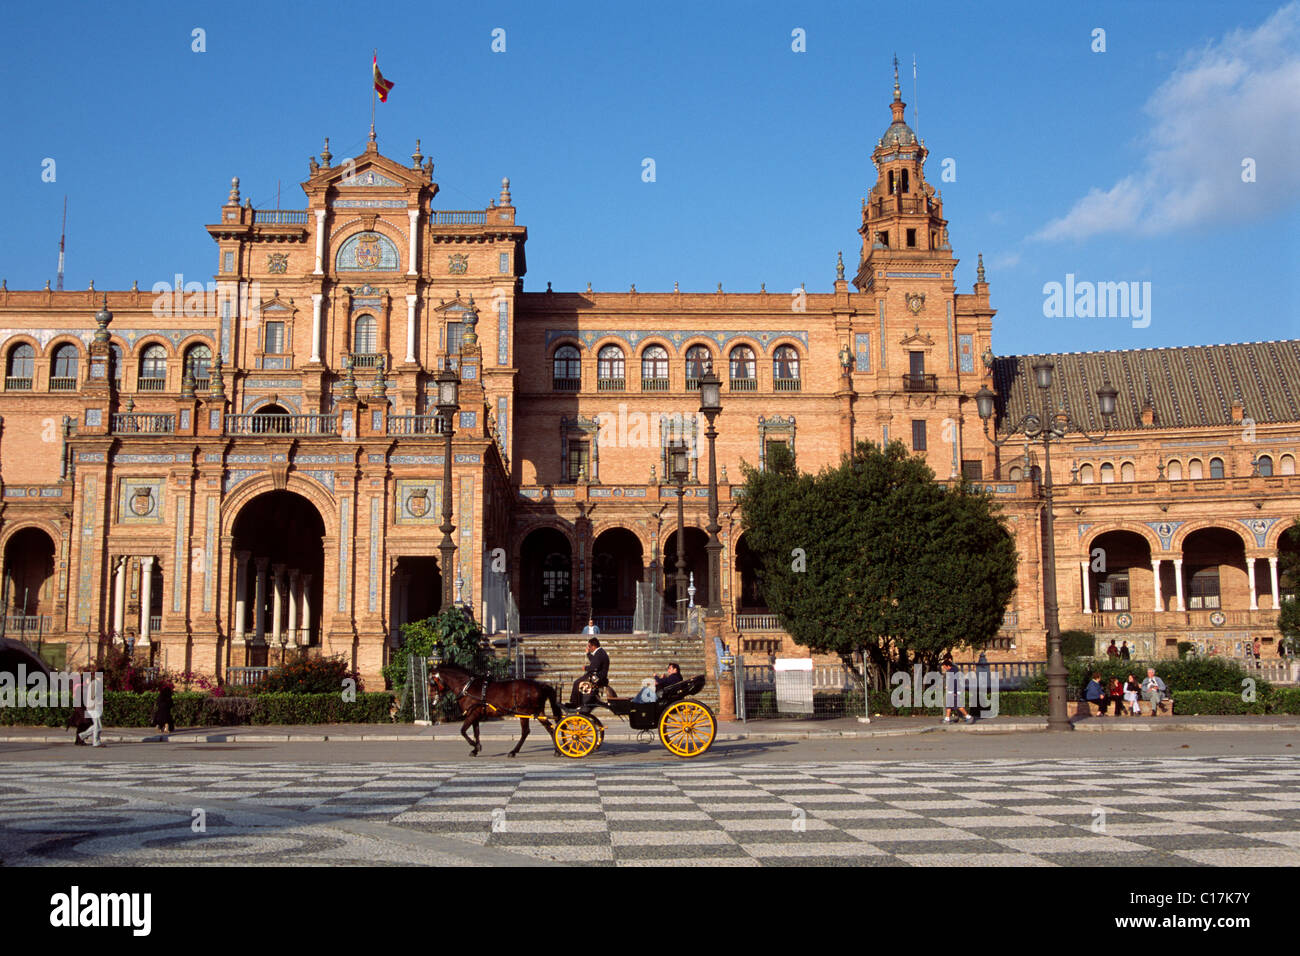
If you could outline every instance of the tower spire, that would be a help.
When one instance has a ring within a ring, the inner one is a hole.
[[[901,101],[901,92],[899,82],[898,60],[896,52],[893,58],[894,88],[893,92],[895,101]]]

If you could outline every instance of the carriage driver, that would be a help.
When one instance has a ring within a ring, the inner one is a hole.
[[[590,716],[591,703],[600,687],[608,686],[608,673],[610,662],[607,652],[601,648],[598,637],[591,636],[587,644],[586,668],[582,675],[574,682],[568,706],[572,708],[578,708],[581,702],[581,712]],[[579,687],[585,682],[590,682],[591,686],[590,694],[581,694]]]

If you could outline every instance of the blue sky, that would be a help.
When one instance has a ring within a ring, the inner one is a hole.
[[[215,248],[202,226],[215,220],[233,174],[256,205],[296,208],[305,205],[299,184],[327,134],[336,160],[363,150],[369,122],[370,49],[397,88],[377,112],[380,150],[406,161],[419,137],[441,187],[436,209],[482,208],[509,175],[520,221],[529,227],[527,289],[668,290],[749,290],[830,289],[838,249],[852,270],[859,251],[860,200],[874,178],[868,154],[888,124],[892,54],[899,54],[909,117],[931,151],[928,175],[942,189],[962,291],[973,282],[977,251],[984,253],[995,308],[995,348],[1000,354],[1259,340],[1300,336],[1300,308],[1293,288],[1300,248],[1300,4],[1168,2],[1098,4],[840,3],[470,4],[427,2],[339,6],[261,3],[9,5],[4,15],[1,175],[8,224],[0,238],[0,273],[12,288],[39,288],[55,276],[62,197],[70,197],[67,288],[149,286],[179,273],[207,280],[216,267]],[[1127,319],[1044,318],[1044,285],[1069,275],[1080,281],[1151,282],[1151,324],[1138,329]],[[944,158],[955,159],[956,181],[937,182]],[[806,52],[791,51],[794,29],[806,30]],[[1255,182],[1242,182],[1241,161],[1255,160]],[[506,52],[490,49],[495,28],[505,29]],[[656,182],[641,181],[646,157],[655,159]],[[55,183],[41,181],[46,158],[55,160]],[[912,55],[920,65],[919,103],[913,92]],[[195,28],[204,30],[206,52],[192,51]],[[1093,52],[1095,29],[1105,30],[1105,52]]]

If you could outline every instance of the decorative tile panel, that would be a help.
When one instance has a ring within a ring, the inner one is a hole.
[[[655,332],[615,329],[582,331],[570,329],[564,330],[547,329],[546,334],[546,344],[548,348],[555,341],[561,339],[575,339],[586,348],[591,348],[596,341],[609,337],[618,338],[625,342],[634,350],[645,340],[660,342],[667,339],[678,352],[684,341],[701,338],[713,341],[721,350],[734,340],[745,340],[757,342],[764,351],[770,351],[772,344],[781,339],[794,339],[806,347],[808,343],[808,330],[688,330]]]
[[[399,479],[395,482],[396,494],[396,505],[395,524],[400,525],[423,525],[437,527],[441,522],[441,508],[440,499],[442,483],[440,479]]]
[[[120,478],[118,484],[118,512],[117,519],[119,524],[162,524],[164,520],[164,479]]]

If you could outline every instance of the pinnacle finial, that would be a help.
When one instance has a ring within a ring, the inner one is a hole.
[[[324,146],[320,156],[322,166],[327,168],[331,165],[332,155],[329,149],[329,138],[325,137],[324,142]]]
[[[421,152],[421,140],[417,137],[414,154],[412,154],[413,166],[416,170],[420,168],[424,158]]]
[[[977,276],[977,280],[980,284],[985,282],[985,271],[982,257],[982,253],[978,254]]]
[[[510,181],[508,177],[503,177],[502,182],[499,200],[500,204],[504,206],[510,205],[512,201],[510,189]]]
[[[239,205],[240,201],[240,181],[238,177],[232,177],[231,182],[231,186],[228,198],[228,204],[233,205]]]
[[[836,277],[839,282],[845,279],[845,268],[842,256],[842,251],[838,251],[837,256]]]
[[[894,100],[897,101],[901,100],[901,92],[899,83],[898,60],[896,53],[893,58],[894,78]]]

